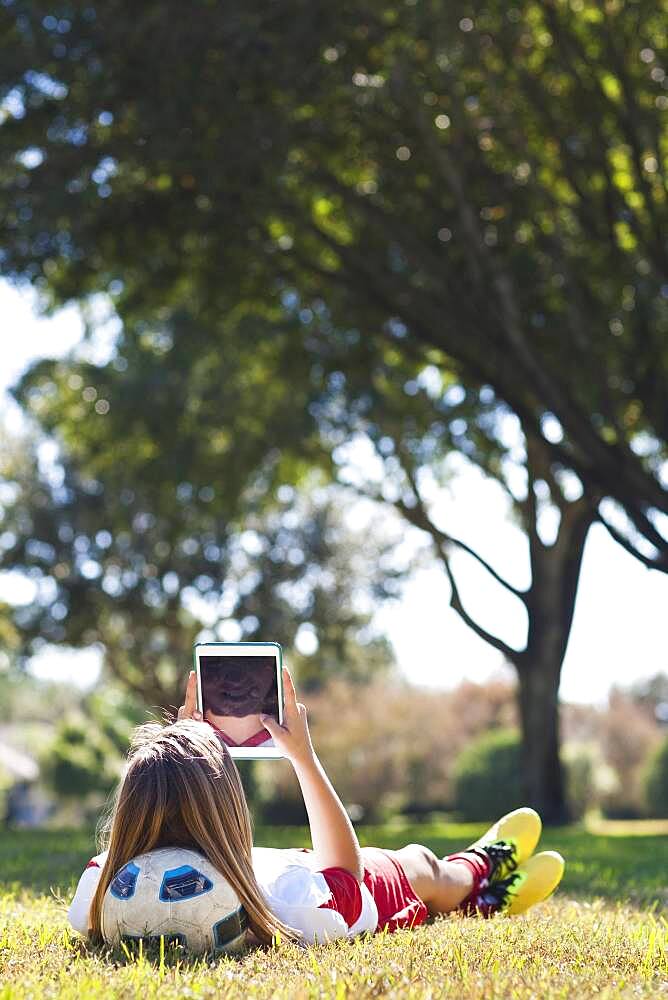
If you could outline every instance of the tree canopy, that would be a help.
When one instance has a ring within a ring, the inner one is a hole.
[[[146,704],[177,706],[181,700],[184,674],[192,663],[192,643],[198,638],[219,638],[221,622],[236,630],[223,638],[253,640],[270,636],[284,646],[305,690],[316,688],[331,676],[344,676],[354,682],[390,670],[394,662],[391,648],[370,621],[378,603],[396,596],[406,571],[392,555],[400,536],[386,526],[353,530],[347,523],[341,495],[317,485],[301,498],[286,483],[261,504],[247,495],[235,518],[225,514],[225,488],[217,493],[218,476],[191,481],[127,474],[122,462],[106,461],[103,473],[96,467],[97,446],[83,457],[62,452],[48,456],[28,436],[5,444],[0,455],[0,474],[5,484],[0,537],[0,566],[19,572],[31,581],[36,595],[29,602],[2,609],[11,644],[5,648],[16,657],[30,656],[46,643],[77,647],[99,645],[108,671]],[[299,644],[298,632],[310,631],[310,649]],[[71,427],[63,420],[64,437]]]
[[[601,501],[597,515],[621,543],[649,565],[668,570],[668,550],[661,520],[668,507],[660,466],[665,461],[668,418],[662,389],[667,365],[665,110],[665,3],[597,4],[475,2],[467,14],[441,3],[342,5],[317,10],[296,0],[279,12],[256,1],[239,9],[202,2],[194,12],[176,4],[7,2],[3,9],[7,55],[0,73],[5,112],[0,203],[4,219],[3,272],[27,277],[58,301],[109,288],[125,318],[155,316],[158,308],[189,302],[203,321],[243,300],[274,307],[287,290],[298,287],[305,312],[324,302],[332,323],[366,338],[385,339],[410,356],[433,352],[470,382],[489,386],[546,445],[552,464],[573,470]]]

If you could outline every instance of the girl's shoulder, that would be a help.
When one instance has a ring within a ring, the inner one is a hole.
[[[318,877],[312,852],[290,849],[257,848],[252,849],[252,862],[256,879],[265,893],[292,905],[313,906],[318,907],[328,899],[329,893],[324,877]]]
[[[343,936],[349,936],[368,930],[376,930],[378,915],[376,905],[366,885],[360,885],[351,874],[340,869],[319,870],[313,852],[297,849],[253,848],[252,859],[256,879],[270,909],[285,923],[302,931],[307,942],[329,940]]]
[[[270,848],[253,846],[252,851],[252,859],[254,870],[270,873],[279,873],[292,867],[296,867],[311,871],[317,871],[317,864],[312,850],[300,848]]]

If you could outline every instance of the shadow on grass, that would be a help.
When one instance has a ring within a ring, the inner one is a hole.
[[[199,955],[189,952],[185,944],[177,943],[164,938],[162,947],[159,941],[142,939],[132,940],[126,939],[119,946],[111,947],[103,943],[93,944],[79,937],[76,943],[79,953],[83,957],[97,957],[117,967],[147,964],[154,966],[156,970],[165,969],[175,969],[197,973],[208,966],[211,961],[228,961],[235,964],[241,962],[252,952],[272,950],[267,946],[247,945],[234,952],[212,951]]]
[[[658,901],[662,905],[668,905],[668,836],[611,836],[592,834],[579,827],[547,829],[542,836],[539,849],[557,849],[564,855],[567,864],[562,890],[571,895],[589,898],[599,896],[612,900],[626,900],[645,905]],[[34,893],[48,893],[52,887],[65,896],[71,894],[82,871],[95,850],[94,833],[89,830],[22,830],[0,832],[0,891],[28,890]],[[463,849],[484,831],[477,825],[435,822],[358,828],[361,844],[396,849],[410,842],[423,842],[440,856]],[[259,845],[281,847],[311,846],[308,831],[303,828],[256,828],[255,842]]]

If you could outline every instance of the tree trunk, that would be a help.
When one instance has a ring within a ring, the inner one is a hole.
[[[537,810],[546,824],[551,825],[567,822],[569,817],[563,773],[559,753],[559,715],[558,694],[561,666],[560,658],[544,657],[534,663],[533,667],[528,664],[518,670],[519,684],[519,705],[523,739],[522,744],[523,783],[525,802]]]
[[[564,778],[560,759],[559,706],[558,696],[562,665],[570,634],[585,542],[593,517],[592,507],[586,498],[562,506],[559,530],[553,545],[543,545],[534,529],[530,534],[532,584],[526,601],[529,618],[528,647],[513,660],[518,671],[520,716],[522,731],[523,783],[527,804],[537,809],[546,824],[556,824],[568,821],[569,815]]]
[[[567,822],[569,814],[559,753],[559,689],[561,669],[570,635],[585,543],[589,528],[595,519],[600,497],[585,492],[576,500],[568,501],[555,477],[546,443],[524,428],[527,456],[528,489],[525,500],[516,501],[529,541],[531,572],[531,584],[527,591],[519,591],[468,545],[445,533],[434,524],[422,501],[410,463],[399,450],[416,502],[412,507],[398,501],[397,506],[410,523],[431,534],[445,568],[451,587],[450,605],[469,628],[498,651],[517,668],[519,711],[522,729],[522,773],[526,803],[537,809],[547,825]],[[526,647],[519,651],[479,624],[464,607],[450,560],[450,551],[453,547],[466,552],[480,563],[491,577],[522,601],[526,609],[529,627]],[[553,503],[559,510],[559,524],[555,540],[550,545],[543,542],[538,530],[540,514],[535,486],[539,480],[548,486]]]

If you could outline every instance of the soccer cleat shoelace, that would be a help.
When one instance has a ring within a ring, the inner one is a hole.
[[[501,840],[481,847],[475,847],[472,852],[483,856],[490,862],[490,871],[487,877],[489,883],[495,880],[504,879],[518,868],[517,850],[514,844]]]
[[[518,871],[508,876],[488,884],[470,904],[467,912],[485,917],[490,917],[506,909],[515,895],[513,889],[517,882],[521,880],[521,875]]]

